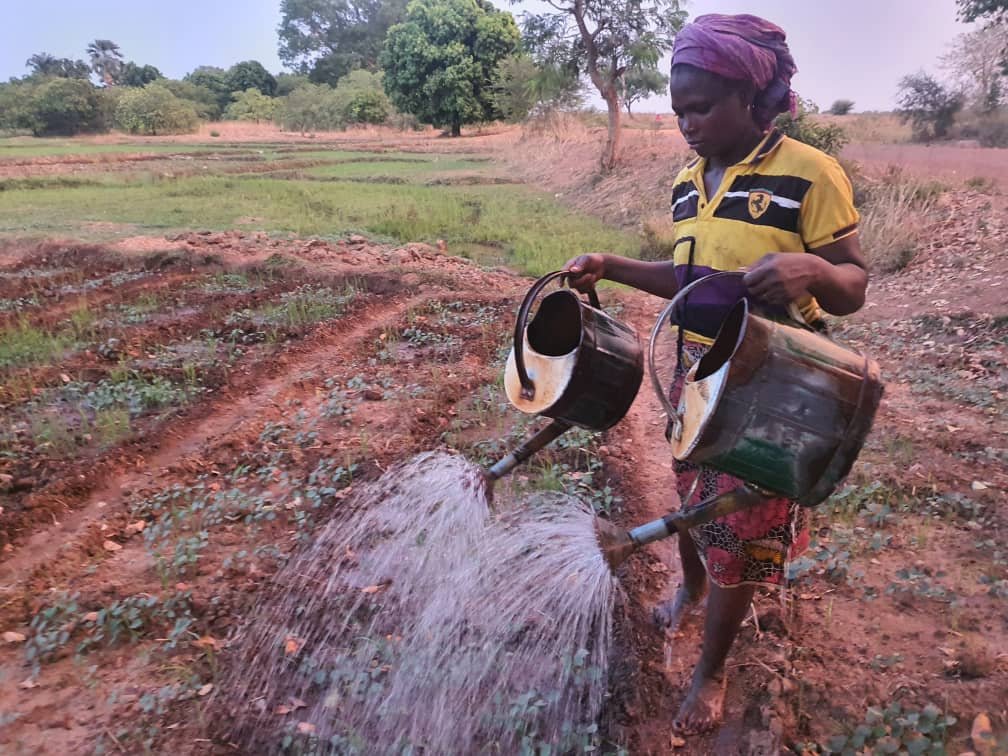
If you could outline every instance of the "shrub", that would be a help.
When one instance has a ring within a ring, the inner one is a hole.
[[[177,97],[190,103],[194,108],[200,119],[211,121],[220,118],[222,111],[217,93],[209,87],[186,80],[160,80],[159,82]]]
[[[848,115],[853,109],[855,104],[854,101],[846,99],[837,99],[832,105],[829,110],[831,114],[839,116]]]
[[[983,147],[1008,147],[1008,112],[1002,111],[996,111],[965,119],[958,127],[954,135],[963,139],[975,139]]]
[[[922,71],[905,77],[900,82],[897,98],[899,105],[898,113],[906,121],[911,123],[915,139],[925,141],[946,136],[963,104],[962,94],[949,91],[932,77]]]
[[[88,81],[80,79],[60,78],[16,81],[0,86],[0,128],[30,130],[35,136],[56,135],[73,135],[81,132],[102,130],[105,126],[102,115],[102,97],[97,89]]]
[[[257,123],[264,121],[272,121],[276,116],[278,109],[278,103],[276,99],[262,94],[258,89],[250,88],[235,95],[235,101],[229,105],[225,112],[225,117],[232,120],[253,121]]]
[[[308,84],[301,85],[282,100],[280,118],[283,128],[303,133],[320,130],[334,130],[346,128],[346,120],[335,95],[335,90],[329,85]]]
[[[795,116],[788,113],[781,114],[775,121],[775,125],[781,132],[790,137],[807,144],[831,155],[837,155],[848,141],[845,131],[838,125],[818,123],[811,116],[819,110],[809,101],[802,99],[799,103]]]
[[[177,97],[162,84],[156,82],[139,89],[125,92],[121,96],[115,112],[115,122],[118,128],[133,133],[156,135],[190,133],[196,130],[199,120],[195,109],[192,104]]]
[[[388,117],[391,106],[383,87],[381,75],[363,70],[357,70],[349,73],[338,81],[335,91],[336,98],[341,104],[345,123],[364,123],[377,124],[384,123]]]

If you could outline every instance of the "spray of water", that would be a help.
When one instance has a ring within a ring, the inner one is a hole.
[[[539,496],[501,514],[491,514],[482,489],[479,469],[455,455],[421,454],[361,490],[349,505],[351,511],[329,523],[312,544],[281,569],[271,591],[237,640],[234,656],[218,687],[231,727],[227,738],[250,751],[274,751],[281,747],[335,753],[506,753],[546,743],[565,750],[590,741],[604,696],[613,604],[618,589],[595,540],[591,511],[578,500],[558,495]]]

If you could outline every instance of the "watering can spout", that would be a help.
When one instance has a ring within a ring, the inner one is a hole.
[[[668,514],[663,517],[628,530],[621,529],[609,521],[596,518],[595,529],[597,541],[604,557],[613,571],[644,545],[681,533],[729,514],[753,507],[765,501],[768,497],[748,486],[743,485],[733,490],[708,499],[693,507]]]
[[[508,474],[516,467],[571,428],[572,424],[563,420],[555,419],[521,444],[506,456],[482,471],[488,500],[492,498],[493,486],[498,479]]]

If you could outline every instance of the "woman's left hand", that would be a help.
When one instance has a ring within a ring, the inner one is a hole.
[[[743,280],[750,294],[757,298],[775,305],[785,305],[806,295],[819,280],[822,266],[830,264],[821,258],[811,254],[781,253],[769,253],[748,268]]]

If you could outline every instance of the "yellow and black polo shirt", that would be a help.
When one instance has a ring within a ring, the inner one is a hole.
[[[673,186],[671,204],[675,239],[674,262],[679,287],[714,271],[736,270],[752,264],[770,252],[803,253],[856,233],[859,216],[854,206],[851,183],[836,159],[772,129],[745,160],[728,168],[714,197],[706,197],[703,179],[705,159],[697,158],[679,173]],[[714,336],[727,308],[746,295],[741,283],[730,279],[699,287],[689,296],[688,314],[680,319],[691,334],[707,342]],[[821,320],[821,311],[812,297],[796,303],[807,323]]]

